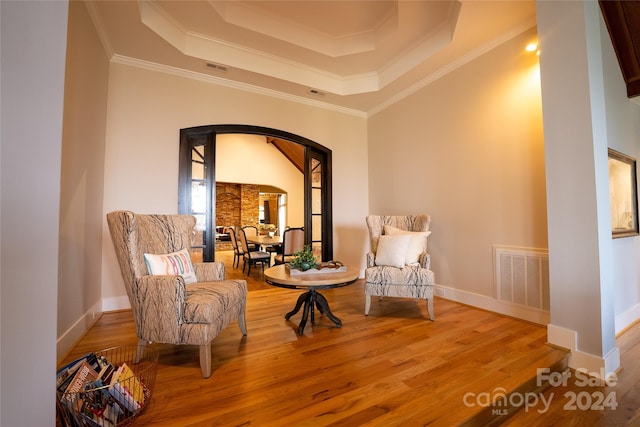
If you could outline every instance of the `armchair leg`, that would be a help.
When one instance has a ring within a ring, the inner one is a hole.
[[[243,307],[238,317],[238,324],[241,331],[243,335],[247,335],[246,319],[245,308],[246,307]]]
[[[429,315],[431,321],[435,321],[434,309],[433,308],[433,299],[427,299],[427,307]]]
[[[200,365],[202,372],[204,378],[209,378],[212,372],[211,361],[211,343],[200,346],[199,356],[200,360]]]
[[[368,315],[370,309],[371,303],[371,295],[367,295],[369,294],[365,295],[365,315]]]

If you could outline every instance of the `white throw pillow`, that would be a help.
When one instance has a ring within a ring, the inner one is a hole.
[[[187,249],[182,249],[182,250],[168,254],[152,254],[144,253],[144,258],[150,275],[180,275],[184,278],[185,284],[197,283],[197,279],[191,260],[190,255]]]
[[[392,266],[400,268],[404,267],[407,250],[411,239],[410,235],[403,234],[394,236],[384,235],[380,236],[375,260],[375,264],[378,265]]]
[[[392,236],[399,235],[408,235],[412,237],[406,254],[405,263],[408,264],[412,264],[418,262],[421,254],[427,251],[427,238],[431,233],[431,231],[421,232],[415,232],[403,230],[389,225],[383,225],[383,234]]]

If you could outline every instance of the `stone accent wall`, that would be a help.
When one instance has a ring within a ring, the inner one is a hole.
[[[259,186],[247,184],[221,183],[216,183],[216,226],[232,226],[238,228],[248,225],[252,225],[257,226],[259,219]],[[231,250],[232,246],[230,242],[216,242],[216,250]]]
[[[259,186],[247,184],[241,184],[240,211],[240,218],[241,226],[252,225],[257,227],[259,223]]]
[[[219,226],[231,226],[240,227],[248,225],[258,226],[259,218],[259,185],[224,183],[216,183],[216,224]]]
[[[219,226],[235,226],[237,227],[241,225],[241,184],[216,183],[216,224]]]

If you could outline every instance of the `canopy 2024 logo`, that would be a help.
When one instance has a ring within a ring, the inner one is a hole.
[[[463,396],[463,402],[467,407],[478,406],[492,408],[492,415],[508,415],[510,411],[524,407],[526,412],[534,408],[539,413],[546,413],[555,397],[555,392],[550,392],[546,397],[544,393],[526,392],[516,392],[507,394],[505,388],[499,387],[490,392],[479,393],[469,392]],[[573,378],[573,386],[580,387],[596,387],[615,386],[617,382],[617,377],[614,373],[605,379],[604,368],[599,373],[589,372],[582,368],[576,370],[574,375],[571,371],[559,372],[552,372],[547,368],[537,368],[536,382],[538,387],[548,384],[552,387],[568,386],[569,380]],[[600,390],[591,391],[583,390],[577,392],[569,390],[562,394],[566,401],[562,409],[571,411],[580,410],[602,410],[606,409],[615,410],[617,405],[616,393],[612,391],[607,393]]]

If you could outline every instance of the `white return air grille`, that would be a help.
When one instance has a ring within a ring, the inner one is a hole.
[[[523,305],[530,308],[549,310],[549,274],[548,251],[543,249],[523,248],[494,245],[495,274],[496,299],[503,301]]]

